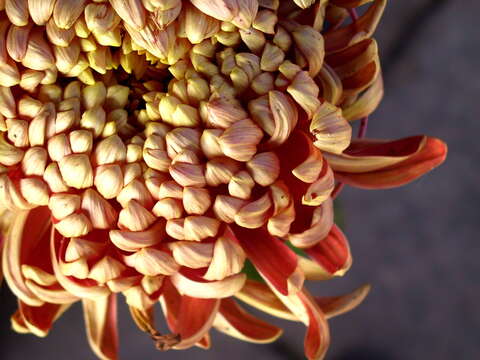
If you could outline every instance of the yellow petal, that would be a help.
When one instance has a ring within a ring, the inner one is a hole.
[[[197,282],[186,277],[179,272],[177,272],[170,277],[172,282],[180,293],[186,295],[197,298],[224,298],[229,297],[237,293],[243,286],[246,280],[246,274],[237,274],[218,281],[206,282]]]
[[[348,147],[350,143],[352,130],[351,127],[343,116],[341,110],[325,101],[315,111],[310,127],[310,132],[315,136],[316,140],[314,144],[320,149],[331,153],[340,154]]]
[[[218,238],[215,242],[213,253],[213,257],[204,278],[208,280],[221,280],[227,277],[240,272],[243,268],[246,256],[240,245],[230,237],[228,235],[228,229],[225,235]]]

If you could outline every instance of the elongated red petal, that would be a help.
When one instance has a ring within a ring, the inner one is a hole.
[[[333,225],[328,235],[322,240],[314,246],[305,250],[307,254],[329,272],[332,274],[342,274],[347,271],[351,264],[351,255],[350,250],[346,236],[343,233],[338,226]]]
[[[260,228],[253,230],[243,228],[235,225],[231,228],[249,258],[262,276],[270,282],[281,294],[286,295],[293,290],[301,288],[303,281],[303,276],[299,279],[297,256],[290,248],[277,238],[270,235],[265,228]]]
[[[41,306],[31,306],[19,300],[18,304],[19,308],[19,314],[22,320],[22,324],[24,324],[28,331],[39,337],[46,337],[52,326],[54,321],[71,305],[61,305],[45,303]]]
[[[282,329],[267,323],[264,321],[250,314],[240,306],[237,302],[230,298],[222,300],[219,312],[215,320],[214,325],[217,329],[229,335],[240,339],[246,341],[257,343],[267,343],[275,341],[282,333]]]
[[[88,340],[92,349],[99,358],[105,360],[113,360],[118,358],[117,310],[116,293],[111,295],[93,300],[83,299],[83,308]]]
[[[383,189],[397,187],[411,182],[438,166],[445,160],[447,153],[447,145],[439,139],[430,137],[425,137],[420,147],[415,151],[409,154],[407,149],[412,149],[412,144],[417,144],[418,136],[397,141],[380,143],[376,142],[365,142],[354,145],[355,152],[352,151],[351,155],[352,161],[357,160],[358,164],[362,162],[362,156],[371,158],[375,156],[386,158],[406,157],[406,159],[394,164],[364,172],[349,172],[346,168],[341,171],[335,171],[335,175],[338,180],[347,184],[358,187],[368,189]]]

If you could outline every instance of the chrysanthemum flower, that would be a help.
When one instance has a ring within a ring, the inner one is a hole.
[[[20,303],[11,321],[14,330],[45,336],[54,322],[72,303],[82,300],[90,345],[100,359],[117,358],[116,295],[122,293],[139,328],[150,335],[159,349],[184,349],[193,346],[210,347],[209,329],[213,328],[246,341],[265,343],[278,339],[282,330],[249,314],[234,298],[278,317],[303,322],[308,328],[305,339],[305,354],[310,360],[324,357],[330,341],[327,318],[346,312],[361,302],[368,292],[368,285],[341,297],[312,297],[304,285],[304,280],[326,280],[346,273],[352,260],[347,239],[334,222],[333,199],[342,183],[368,188],[386,188],[406,184],[444,161],[446,146],[439,140],[422,136],[393,141],[353,140],[350,122],[369,116],[382,98],[383,86],[376,42],[371,38],[385,5],[385,0],[375,0],[359,19],[353,9],[370,1],[357,0],[305,1],[205,0],[112,0],[108,2],[60,0],[0,1],[0,184],[2,269],[5,279]],[[153,307],[159,301],[172,334],[159,334],[153,322]],[[264,282],[249,279],[246,270],[252,263]],[[354,21],[345,21],[350,12]]]

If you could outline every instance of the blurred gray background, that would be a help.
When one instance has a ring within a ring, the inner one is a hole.
[[[478,28],[480,5],[479,0],[421,0],[411,1],[391,0],[376,36],[382,53],[387,93],[381,106],[370,120],[369,137],[395,138],[424,133],[442,138],[449,144],[449,155],[445,164],[420,180],[405,187],[384,191],[369,191],[346,188],[340,197],[346,220],[346,232],[350,240],[354,261],[353,267],[345,277],[328,283],[311,286],[313,293],[330,295],[349,290],[368,281],[374,287],[364,304],[349,314],[331,320],[332,344],[327,358],[339,360],[383,359],[478,359],[480,352],[480,284],[479,280],[480,172],[478,167],[480,122],[480,32]],[[258,359],[302,359],[303,327],[292,323],[272,320],[287,329],[279,343],[269,345],[256,345],[244,343],[213,332],[213,348],[209,351],[195,349],[184,352],[158,353],[146,335],[139,332],[129,317],[127,309],[122,305],[120,323],[122,359],[222,359],[226,356],[231,360],[248,357]],[[0,293],[0,358],[7,360],[94,359],[87,345],[80,306],[75,306],[62,317],[45,340],[29,335],[17,335],[10,330],[9,317],[15,308],[14,299],[4,286]]]

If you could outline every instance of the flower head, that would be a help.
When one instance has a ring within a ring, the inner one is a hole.
[[[372,36],[386,1],[374,1],[365,14],[346,25],[337,17],[365,1],[236,1],[116,0],[97,2],[64,0],[7,2],[0,13],[0,186],[2,263],[5,280],[19,300],[19,309],[12,319],[14,330],[45,336],[57,317],[77,300],[83,303],[90,344],[99,358],[113,359],[117,357],[116,294],[122,293],[139,328],[150,335],[160,350],[210,346],[210,327],[246,341],[264,343],[278,339],[282,330],[247,313],[232,297],[279,317],[303,322],[309,327],[304,343],[307,358],[323,358],[329,343],[328,318],[350,310],[368,294],[368,285],[339,298],[315,298],[305,289],[304,280],[326,280],[346,273],[352,260],[347,239],[334,222],[333,201],[335,180],[371,189],[403,185],[439,164],[445,156],[445,145],[435,138],[418,137],[389,142],[363,140],[351,141],[352,131],[349,121],[365,117],[375,110],[383,91],[377,45]],[[171,334],[160,334],[154,326],[152,307],[160,301]],[[249,280],[246,270],[252,263],[264,282]]]

